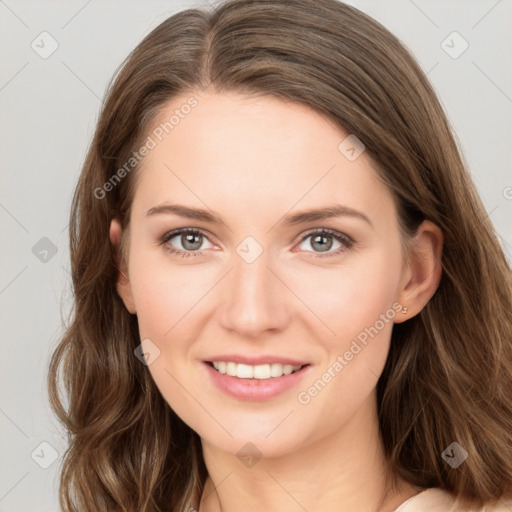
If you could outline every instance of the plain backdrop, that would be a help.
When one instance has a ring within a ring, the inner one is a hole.
[[[58,472],[67,441],[49,408],[45,382],[49,356],[62,332],[61,314],[65,318],[71,304],[67,227],[71,198],[98,115],[101,98],[114,71],[137,43],[163,20],[181,9],[203,5],[200,1],[128,1],[82,0],[48,1],[0,0],[0,60],[1,158],[0,215],[1,231],[0,300],[2,353],[0,360],[2,385],[0,408],[0,512],[35,512],[58,511],[57,490]],[[349,1],[378,20],[400,38],[416,56],[437,91],[457,135],[471,172],[510,261],[512,238],[511,120],[512,116],[512,0],[423,0]]]

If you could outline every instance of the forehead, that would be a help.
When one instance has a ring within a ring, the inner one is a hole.
[[[133,209],[145,210],[166,201],[185,203],[203,208],[207,205],[218,211],[231,209],[233,214],[268,211],[289,211],[295,204],[302,209],[333,203],[341,203],[351,207],[375,212],[379,209],[389,209],[391,198],[388,191],[378,178],[373,162],[364,152],[354,160],[349,160],[339,147],[349,135],[329,119],[304,105],[267,96],[251,97],[236,93],[207,93],[203,91],[183,94],[172,99],[160,111],[148,133],[155,145],[143,159],[135,193]]]

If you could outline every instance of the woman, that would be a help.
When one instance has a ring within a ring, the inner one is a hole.
[[[62,510],[131,511],[346,510],[380,512],[510,510],[512,471],[511,270],[462,160],[440,104],[419,65],[391,33],[359,10],[333,0],[230,0],[209,12],[193,9],[172,16],[151,32],[129,56],[109,91],[75,194],[69,228],[75,304],[73,320],[52,358],[48,385],[54,409],[70,433],[70,447],[62,467],[60,494]],[[57,390],[58,370],[62,370],[68,404],[65,409]]]

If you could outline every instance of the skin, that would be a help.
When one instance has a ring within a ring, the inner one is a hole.
[[[161,352],[148,369],[166,401],[202,439],[203,452],[209,475],[198,511],[292,512],[322,510],[390,511],[421,490],[398,479],[399,486],[386,494],[386,465],[378,433],[376,385],[387,358],[393,322],[404,322],[420,312],[439,285],[442,233],[428,220],[420,226],[407,256],[404,252],[396,212],[389,190],[378,179],[373,162],[365,152],[351,162],[337,148],[347,135],[329,120],[305,106],[266,96],[255,97],[208,91],[193,92],[200,104],[144,158],[137,183],[130,220],[127,260],[117,259],[120,271],[117,289],[130,313],[137,314],[141,339],[150,338]],[[293,388],[276,397],[261,401],[238,400],[213,386],[202,361],[217,354],[235,353],[254,356],[265,354],[294,357],[311,363],[310,374]],[[408,307],[407,314],[397,313],[308,404],[300,404],[296,396],[318,380],[363,330],[372,325],[395,303]],[[284,215],[339,203],[365,214],[373,225],[351,215],[286,227],[282,221]],[[145,216],[148,209],[168,202],[217,211],[224,223],[218,225],[168,214]],[[161,236],[178,228],[198,228],[206,236],[195,241],[203,254],[181,258],[168,252],[165,246],[187,251],[186,241],[179,235],[162,245]],[[328,258],[307,234],[316,228],[327,228],[349,236],[354,242],[351,249],[328,237]],[[249,265],[235,249],[250,234],[264,252]],[[248,441],[257,447],[261,458],[249,468],[236,454]],[[185,93],[167,104],[153,126],[163,122],[191,96]],[[119,255],[120,225],[116,218],[111,225],[110,238]]]

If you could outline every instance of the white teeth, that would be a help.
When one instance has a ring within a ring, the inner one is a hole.
[[[282,375],[283,373],[283,365],[276,363],[275,363],[271,365],[270,368],[271,377],[278,377]]]
[[[283,373],[286,375],[288,375],[292,373],[293,371],[293,366],[291,365],[284,365],[283,368]]]
[[[221,373],[237,377],[243,379],[249,379],[253,378],[263,380],[288,375],[300,369],[303,366],[284,365],[277,363],[257,365],[254,366],[240,363],[219,361],[213,362],[213,367]]]
[[[254,367],[250,365],[243,364],[239,364],[237,365],[237,369],[236,376],[239,378],[253,378],[254,372]]]
[[[264,365],[260,365],[254,366],[254,373],[253,377],[257,379],[269,379],[271,376],[270,364],[264,364]]]
[[[226,373],[227,375],[236,377],[237,375],[237,364],[233,362],[228,362],[226,365]]]

